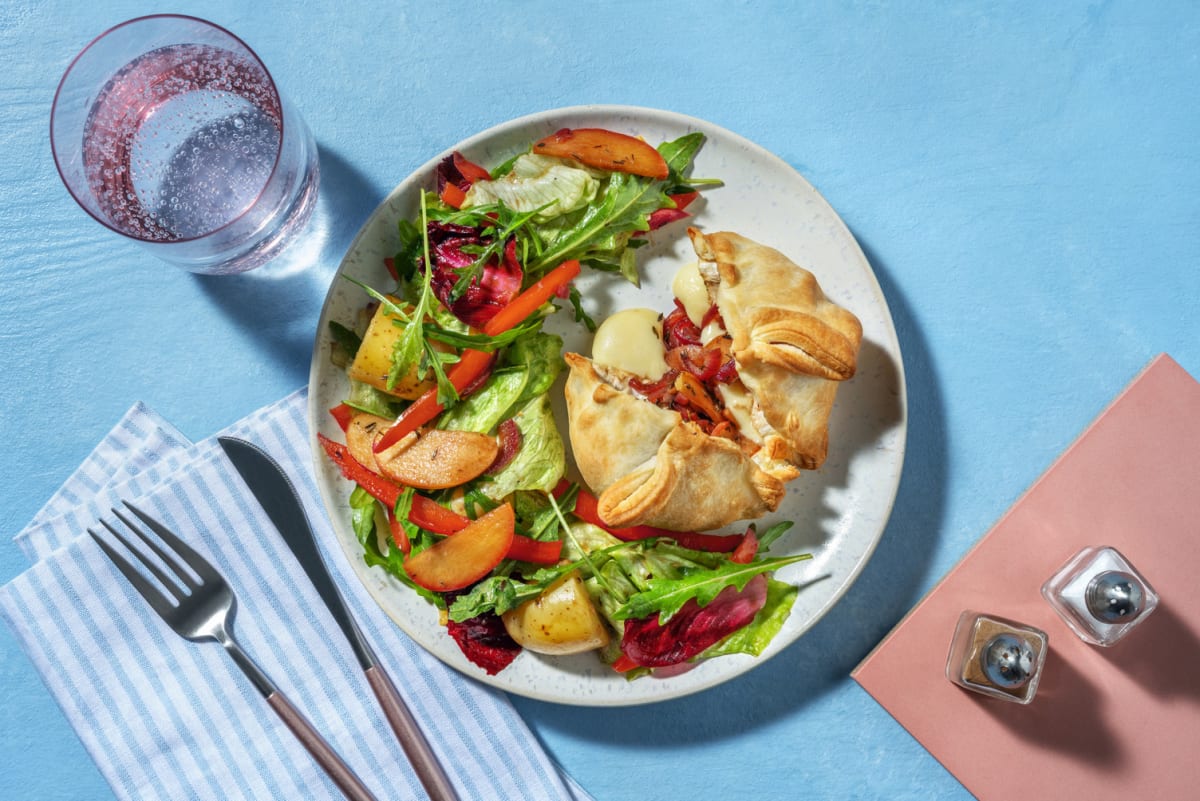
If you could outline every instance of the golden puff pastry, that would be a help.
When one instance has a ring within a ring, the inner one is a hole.
[[[756,518],[777,507],[784,493],[784,482],[761,469],[732,439],[710,436],[693,423],[685,422],[679,414],[639,398],[627,389],[630,375],[614,368],[605,368],[578,354],[564,354],[569,368],[565,391],[571,440],[577,465],[588,485],[598,492],[598,514],[607,524],[617,527],[648,525],[674,530],[710,530],[740,519]]]
[[[674,530],[712,530],[742,519],[754,519],[778,508],[789,480],[824,463],[828,444],[828,422],[839,382],[853,376],[863,330],[855,315],[825,298],[814,276],[775,250],[733,233],[704,234],[689,228],[710,301],[715,304],[729,337],[738,378],[714,388],[727,421],[736,424],[737,436],[715,436],[674,410],[651,403],[629,386],[633,375],[569,352],[565,357],[569,368],[566,391],[570,435],[576,462],[585,481],[598,495],[600,517],[611,526],[651,525]]]
[[[688,232],[700,262],[700,270],[732,341],[732,349],[741,381],[750,392],[767,425],[761,428],[763,443],[772,457],[788,461],[803,469],[816,469],[824,462],[828,447],[828,422],[839,383],[854,376],[862,334],[861,323],[853,313],[826,298],[814,276],[776,250],[729,232],[704,234],[691,227]]]

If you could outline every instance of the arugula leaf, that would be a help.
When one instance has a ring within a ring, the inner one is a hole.
[[[667,182],[678,182],[682,174],[687,168],[705,140],[703,133],[699,132],[692,132],[672,141],[660,144],[657,149],[667,163],[670,173]]]
[[[579,566],[575,562],[544,568],[519,580],[506,576],[493,576],[478,583],[467,593],[456,598],[449,608],[449,619],[460,622],[485,613],[502,614],[539,595],[555,581]]]
[[[409,282],[417,272],[422,251],[422,235],[413,222],[403,218],[398,224],[398,231],[400,243],[400,249],[393,258],[393,264],[400,284]]]
[[[648,215],[665,204],[660,182],[619,172],[609,174],[600,199],[580,211],[561,218],[567,227],[556,229],[548,225],[542,229],[548,236],[544,241],[545,248],[525,269],[536,276],[567,259],[587,260],[598,252],[613,251],[618,244],[623,244],[633,232],[648,230]]]
[[[774,524],[760,534],[756,534],[758,545],[758,551],[761,553],[766,551],[774,542],[794,525],[793,521],[788,521],[784,520]]]
[[[667,622],[688,600],[695,599],[700,606],[706,606],[723,589],[732,585],[740,591],[750,579],[759,574],[776,570],[784,566],[811,558],[811,554],[802,554],[796,556],[759,560],[744,564],[727,561],[718,567],[689,573],[678,578],[651,578],[647,583],[647,588],[633,595],[613,614],[617,620],[646,618],[657,612],[660,624]]]
[[[584,310],[582,306],[582,296],[578,288],[573,283],[570,288],[568,297],[574,311],[574,318],[576,322],[582,322],[590,333],[594,333],[597,329],[597,324]]]
[[[475,334],[446,329],[438,325],[427,323],[423,326],[426,337],[449,344],[457,348],[469,348],[490,352],[506,347],[522,337],[538,329],[544,318],[538,316],[534,316],[498,335]]]

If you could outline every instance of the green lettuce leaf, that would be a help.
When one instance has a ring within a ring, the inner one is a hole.
[[[347,405],[359,411],[365,412],[382,417],[396,417],[399,412],[399,403],[396,398],[383,392],[368,384],[350,379],[349,384],[349,391],[345,401]]]
[[[539,332],[520,338],[504,354],[504,363],[523,368],[529,377],[517,402],[522,403],[548,391],[560,374],[564,363],[561,356],[563,342],[560,336]]]
[[[513,417],[521,433],[522,443],[514,459],[488,482],[481,484],[480,489],[489,497],[499,500],[518,490],[538,490],[549,492],[555,487],[565,472],[565,448],[554,420],[548,395],[543,393],[525,404]]]
[[[751,623],[739,630],[734,632],[702,653],[698,658],[702,659],[734,653],[745,653],[758,657],[781,629],[790,612],[799,591],[798,587],[772,579],[768,580],[766,604],[759,611]]]
[[[543,222],[587,206],[596,196],[600,183],[593,171],[572,165],[561,159],[527,153],[514,160],[509,171],[500,179],[474,182],[468,192],[463,206],[470,207],[499,203],[516,212],[538,212],[533,219]]]
[[[448,430],[463,430],[486,434],[492,433],[501,421],[508,417],[510,411],[522,396],[524,388],[529,379],[529,371],[521,369],[496,370],[481,387],[439,417],[437,427]]]

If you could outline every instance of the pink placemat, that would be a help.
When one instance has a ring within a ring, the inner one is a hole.
[[[1095,798],[1200,799],[1200,385],[1169,356],[1157,357],[979,542],[852,673],[853,677],[977,798],[1030,801]],[[1070,557],[1088,545],[1111,545],[1123,553],[1162,597],[1158,608],[1123,640],[1107,650],[1081,642],[1039,594],[1041,585]],[[1049,634],[1050,650],[1036,697],[1028,707],[987,698],[952,685],[943,672],[955,622],[965,609],[1007,617],[1040,628]]]

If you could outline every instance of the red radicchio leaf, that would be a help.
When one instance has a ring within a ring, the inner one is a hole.
[[[489,180],[490,176],[486,170],[467,159],[460,153],[455,151],[440,162],[435,171],[435,176],[437,192],[440,196],[446,184],[453,184],[464,192],[468,191],[474,182],[482,180]]]
[[[464,177],[456,164],[453,154],[443,159],[438,165],[435,171],[436,190],[440,196],[446,184],[453,184],[465,192],[470,186],[470,182]]]
[[[457,270],[470,266],[478,257],[464,249],[474,246],[485,244],[476,228],[436,222],[427,224],[433,262],[431,284],[435,295],[462,321],[477,328],[481,327],[520,292],[524,274],[516,255],[516,240],[507,241],[503,259],[486,264],[480,276],[470,282],[460,297],[452,303],[447,302],[459,277]]]
[[[679,208],[663,208],[654,211],[648,217],[648,230],[652,231],[660,228],[672,222],[686,218],[691,215]]]
[[[448,632],[468,659],[481,668],[489,675],[495,675],[505,668],[519,655],[521,648],[508,634],[500,617],[493,614],[485,614],[460,622],[448,621]]]
[[[499,451],[493,463],[485,472],[490,475],[497,473],[504,469],[514,458],[520,449],[522,442],[522,435],[519,427],[513,418],[509,418],[500,423],[497,430],[500,446]]]
[[[639,620],[626,620],[621,645],[621,652],[641,666],[656,668],[678,664],[694,657],[733,632],[749,624],[766,602],[767,580],[765,576],[759,575],[751,579],[740,593],[735,587],[726,587],[706,606],[700,607],[694,599],[689,601],[663,625],[658,624],[658,614]]]

